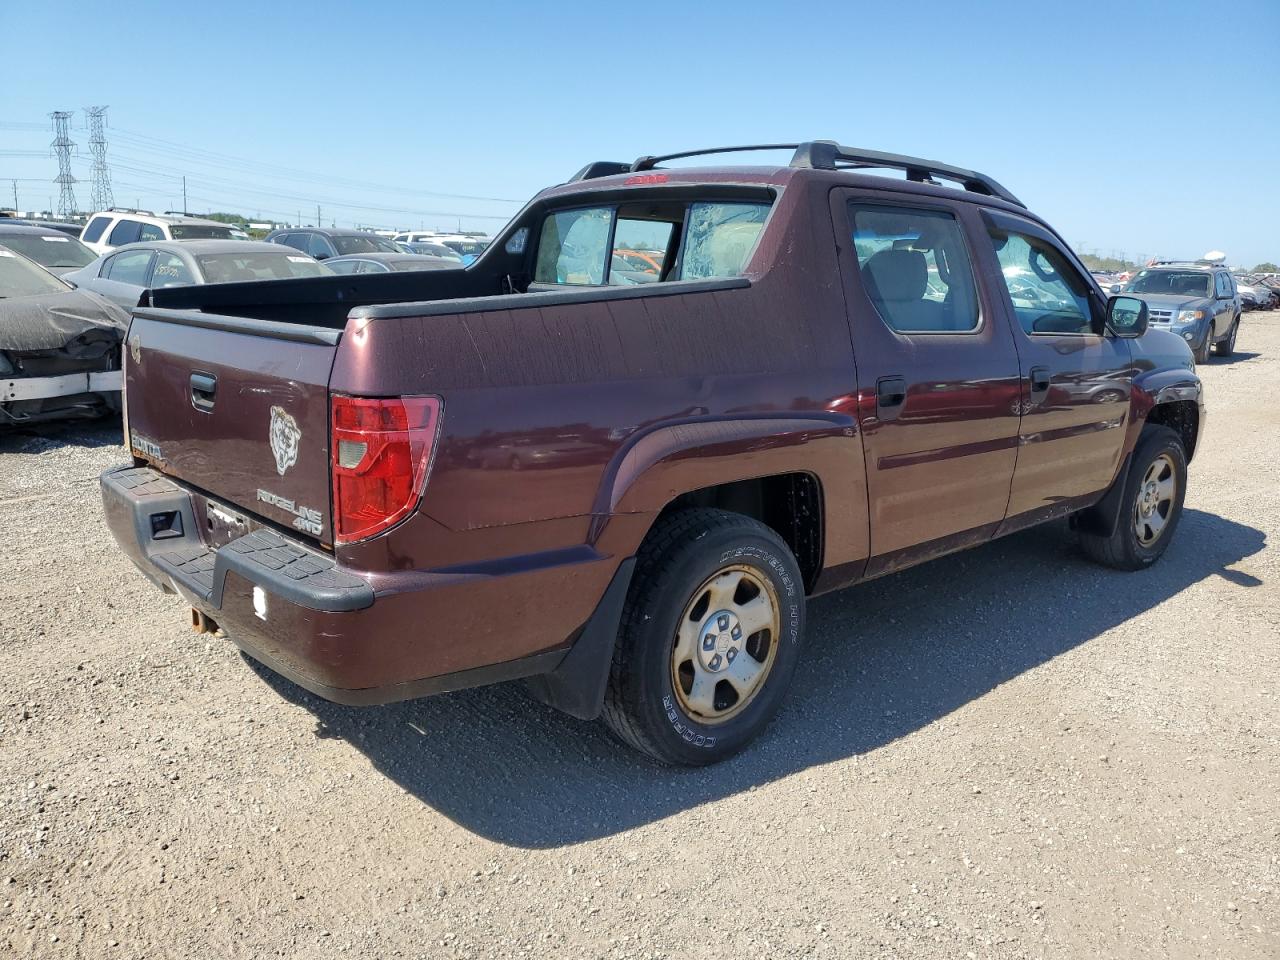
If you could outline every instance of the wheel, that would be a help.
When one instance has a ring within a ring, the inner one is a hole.
[[[1226,337],[1214,346],[1216,356],[1223,357],[1228,357],[1232,355],[1234,351],[1240,320],[1238,316],[1233,322]]]
[[[1181,516],[1185,494],[1187,470],[1186,454],[1180,437],[1170,428],[1159,425],[1148,425],[1142,432],[1131,461],[1115,531],[1109,537],[1081,532],[1082,549],[1094,560],[1117,569],[1138,570],[1152,565],[1167,549]]]
[[[663,763],[683,765],[708,765],[736,753],[760,733],[776,713],[786,693],[798,659],[805,612],[804,585],[794,557],[775,531],[748,517],[715,509],[690,509],[660,520],[642,546],[622,619],[605,700],[604,721],[622,741]]]
[[[1205,332],[1203,340],[1199,347],[1193,349],[1193,354],[1196,365],[1208,363],[1210,355],[1212,336],[1212,326],[1210,325]]]

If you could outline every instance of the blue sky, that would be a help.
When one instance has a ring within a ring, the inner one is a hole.
[[[190,210],[222,209],[312,221],[319,201],[325,222],[494,229],[537,189],[564,179],[587,161],[733,143],[824,138],[974,167],[996,177],[1084,251],[1193,257],[1217,247],[1235,263],[1280,262],[1280,1],[1158,2],[824,3],[441,3],[269,2],[77,4],[12,0],[0,5],[5,71],[0,98],[0,203],[10,202],[16,177],[22,207],[46,206],[54,188],[47,113],[90,105],[109,104],[109,151],[117,203],[170,209],[181,205],[181,174],[187,174]],[[87,134],[75,128],[81,154],[73,172],[89,175]],[[82,182],[76,197],[87,206],[90,184]]]

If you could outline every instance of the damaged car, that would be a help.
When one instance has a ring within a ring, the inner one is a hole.
[[[28,258],[0,246],[0,428],[28,425],[50,420],[101,416],[119,412],[122,380],[120,345],[129,320],[128,314],[96,294],[75,289]]]

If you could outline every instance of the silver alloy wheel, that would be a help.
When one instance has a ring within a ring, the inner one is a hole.
[[[1135,532],[1139,543],[1145,547],[1151,546],[1160,538],[1167,526],[1172,513],[1177,489],[1177,478],[1175,465],[1171,455],[1161,454],[1150,464],[1138,489],[1134,517]]]
[[[694,591],[678,625],[672,649],[671,677],[674,693],[687,714],[706,724],[722,723],[739,714],[763,687],[776,659],[780,621],[778,597],[771,582],[747,565],[729,565],[716,572]]]

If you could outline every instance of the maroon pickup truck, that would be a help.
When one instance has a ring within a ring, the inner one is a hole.
[[[700,764],[726,757],[756,736],[779,708],[801,652],[807,598],[1066,515],[1092,558],[1131,571],[1155,562],[1173,537],[1205,415],[1193,359],[1182,339],[1147,327],[1146,305],[1125,296],[1106,298],[1060,236],[989,176],[943,164],[816,141],[796,145],[787,166],[663,167],[674,156],[595,164],[534,198],[472,266],[428,273],[345,276],[151,290],[133,315],[124,353],[130,463],[102,476],[106,517],[123,550],[150,579],[191,603],[195,628],[226,634],[249,655],[322,697],[349,704],[381,703],[522,677],[539,698],[581,719],[602,716],[621,739],[663,762]],[[905,172],[905,180],[870,174],[875,167]]]

